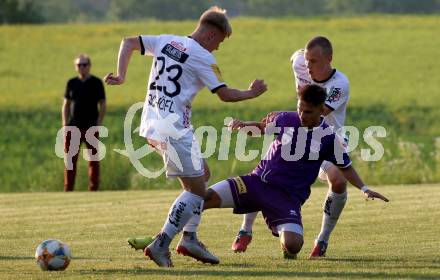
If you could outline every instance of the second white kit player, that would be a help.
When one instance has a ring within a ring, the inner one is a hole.
[[[308,41],[304,49],[300,49],[293,54],[291,58],[291,62],[295,80],[297,93],[304,86],[310,84],[316,84],[326,89],[327,97],[325,104],[324,117],[326,123],[337,130],[344,126],[346,113],[346,108],[349,98],[349,82],[346,76],[341,72],[331,66],[333,51],[331,43],[327,38],[321,36],[317,36]],[[324,161],[320,168],[319,178],[328,182],[329,190],[325,199],[321,231],[316,240],[315,245],[309,258],[324,257],[327,248],[330,236],[345,205],[347,198],[347,181],[339,170],[332,163]],[[237,236],[232,245],[232,249],[236,252],[244,252],[252,239],[252,228],[257,212],[244,215],[242,226]]]
[[[194,258],[201,261],[215,264],[219,262],[218,258],[210,253],[197,239],[194,232],[185,224],[198,224],[202,212],[206,186],[205,182],[208,170],[205,162],[201,157],[200,147],[194,137],[191,122],[192,102],[198,92],[206,87],[223,101],[233,102],[257,97],[267,90],[263,80],[254,80],[247,91],[229,88],[222,79],[218,66],[212,52],[218,49],[223,40],[231,35],[232,31],[225,11],[217,7],[212,7],[201,15],[197,26],[191,36],[163,35],[155,36],[143,36],[126,38],[122,41],[118,57],[118,75],[107,74],[105,80],[108,85],[118,85],[124,82],[130,56],[135,49],[144,55],[153,56],[154,60],[147,86],[148,92],[141,119],[140,134],[144,138],[162,154],[165,164],[167,177],[177,177],[182,185],[183,191],[172,204],[163,227],[152,243],[144,249],[144,253],[158,265],[166,267],[172,266],[169,247],[172,240],[182,230],[186,231],[177,246],[177,252]]]

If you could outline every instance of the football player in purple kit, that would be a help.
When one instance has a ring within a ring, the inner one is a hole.
[[[266,132],[266,127],[269,122],[274,124],[280,131],[273,142],[264,158],[250,174],[228,179],[217,183],[208,189],[204,204],[204,209],[217,208],[233,208],[234,213],[241,214],[262,211],[263,216],[269,228],[275,236],[279,236],[284,255],[288,258],[294,258],[301,249],[303,244],[303,228],[301,218],[301,207],[309,197],[311,186],[318,176],[321,164],[325,160],[337,166],[345,178],[356,187],[369,199],[378,198],[388,203],[388,199],[379,193],[373,191],[366,186],[355,170],[349,157],[345,150],[342,139],[325,122],[322,116],[324,109],[326,97],[326,90],[317,85],[306,85],[298,91],[297,112],[282,112],[263,122],[233,120],[229,127],[234,130],[238,130],[244,127],[256,127],[262,132]]]
[[[321,36],[316,36],[309,40],[304,49],[296,50],[291,58],[292,69],[294,75],[297,93],[304,85],[315,84],[325,88],[327,95],[323,115],[325,122],[343,136],[342,129],[345,123],[346,109],[349,99],[349,81],[346,75],[332,66],[333,54],[333,49],[332,44],[328,38]],[[329,244],[330,236],[336,225],[347,201],[347,181],[339,170],[339,168],[328,161],[323,161],[318,177],[323,182],[327,183],[329,188],[324,201],[322,221],[320,233],[315,240],[315,245],[309,256],[310,259],[324,257]],[[252,239],[252,228],[258,212],[243,214],[243,221],[240,229],[231,247],[234,252],[245,252]]]

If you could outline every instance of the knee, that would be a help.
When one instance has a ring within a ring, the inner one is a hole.
[[[303,244],[303,241],[284,241],[286,242],[282,243],[282,247],[284,251],[290,254],[296,254],[300,252],[302,248]]]
[[[347,186],[347,180],[342,176],[337,176],[329,180],[330,186],[332,191],[336,193],[342,193],[346,192]]]
[[[287,234],[282,234],[281,237],[281,246],[283,250],[290,254],[296,254],[300,252],[304,243],[303,236],[299,234],[294,233],[291,233]]]
[[[207,189],[205,198],[204,199],[203,210],[209,209],[212,208],[219,208],[221,204],[221,199],[217,193],[213,190],[210,188],[208,189]]]

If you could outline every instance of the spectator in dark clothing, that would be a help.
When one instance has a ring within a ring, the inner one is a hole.
[[[98,132],[95,132],[92,140],[86,141],[86,133],[89,128],[95,126],[101,126],[106,110],[106,104],[104,87],[102,81],[98,78],[90,74],[91,62],[90,58],[85,54],[80,54],[74,61],[76,72],[78,72],[78,76],[71,79],[67,82],[62,109],[62,124],[64,127],[69,126],[74,126],[78,128],[81,133],[80,138],[79,145],[85,141],[90,156],[98,154]],[[79,146],[78,153],[72,157],[72,168],[64,168],[64,191],[73,191],[74,187],[76,172],[76,165],[79,153]],[[97,191],[99,186],[99,161],[94,161],[89,158],[88,165],[89,185],[88,187],[89,191]],[[65,132],[64,144],[66,155],[69,151],[71,142],[73,135],[70,130]]]

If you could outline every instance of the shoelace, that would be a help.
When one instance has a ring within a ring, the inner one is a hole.
[[[235,243],[239,243],[240,242],[240,238],[242,238],[244,236],[251,236],[245,231],[239,231],[239,232],[236,238]]]

